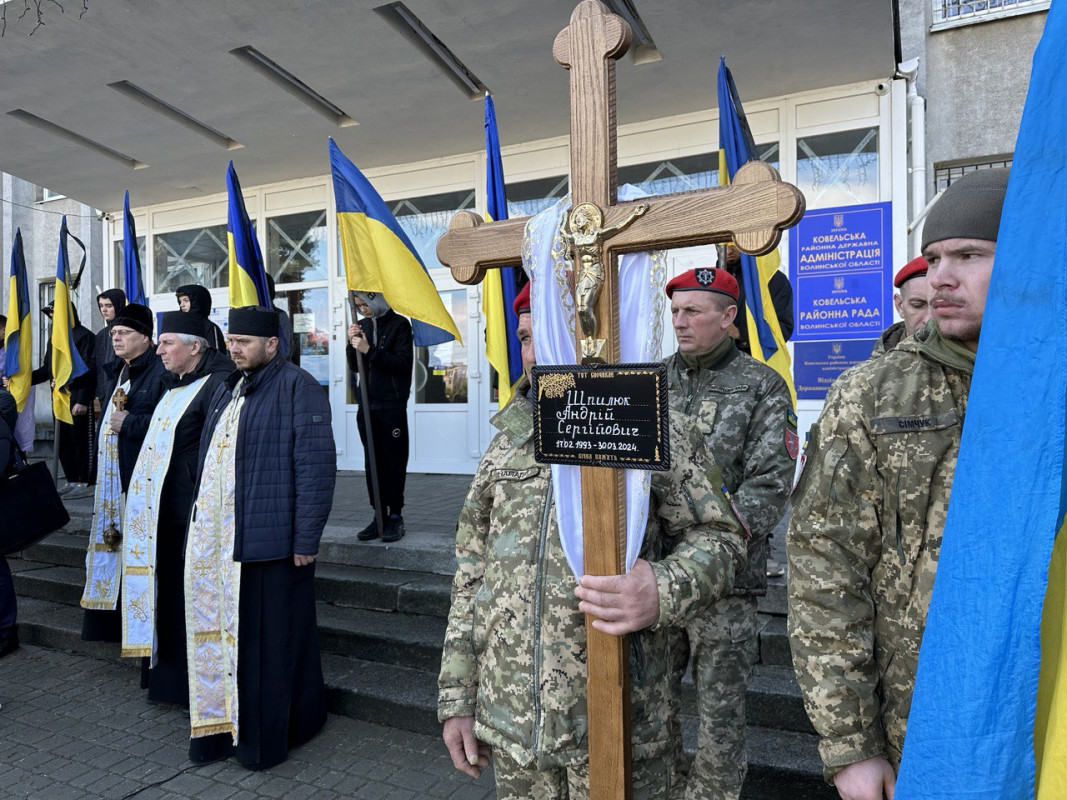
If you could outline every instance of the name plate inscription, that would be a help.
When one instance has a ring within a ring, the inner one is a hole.
[[[633,364],[558,366],[537,366],[531,370],[536,403],[535,424],[535,455],[537,462],[664,471],[669,469],[667,370],[665,364]]]

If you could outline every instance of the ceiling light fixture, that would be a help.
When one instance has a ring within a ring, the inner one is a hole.
[[[252,46],[246,46],[232,49],[230,53],[288,92],[302,102],[341,128],[357,125],[358,122],[343,112],[339,107],[316,92],[298,78]]]
[[[108,84],[109,87],[140,104],[204,137],[221,147],[230,150],[241,149],[243,145],[181,110],[130,82],[124,80]]]
[[[86,148],[135,170],[146,168],[147,164],[124,154],[77,133],[22,109],[8,111],[8,115],[28,124]]]
[[[636,46],[631,51],[634,65],[656,62],[662,59],[662,55],[657,48],[647,27],[631,0],[603,0],[611,11],[626,21],[631,29]]]
[[[374,8],[376,12],[407,39],[448,77],[472,100],[482,99],[489,89],[472,72],[422,21],[401,2],[394,2]]]

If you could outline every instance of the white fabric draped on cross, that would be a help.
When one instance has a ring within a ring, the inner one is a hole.
[[[569,276],[572,266],[560,231],[570,206],[570,197],[564,197],[554,205],[532,218],[526,226],[523,243],[523,264],[531,279],[531,304],[535,352],[539,365],[573,365],[577,363],[575,339],[575,307]],[[661,361],[666,272],[663,256],[659,252],[624,255],[620,260],[619,275],[620,318],[620,362],[625,363],[648,363]],[[563,550],[575,575],[584,575],[580,472],[580,467],[568,465],[551,465],[556,516]],[[643,470],[625,470],[626,548],[626,570],[631,569],[640,552],[647,521],[651,472]],[[648,196],[636,187],[624,186],[619,191],[620,201]]]

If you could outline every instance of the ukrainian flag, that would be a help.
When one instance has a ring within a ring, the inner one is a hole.
[[[516,335],[517,319],[513,306],[517,291],[516,270],[511,267],[488,270],[483,283],[483,311],[486,321],[486,356],[498,374],[499,405],[503,407],[512,397],[514,386],[522,376],[521,347]],[[503,220],[508,218],[501,154],[494,105],[490,95],[485,93],[485,131],[487,174],[487,216],[489,220]]]
[[[8,389],[15,399],[19,411],[23,410],[31,388],[32,358],[32,325],[30,311],[30,296],[21,230],[17,228],[11,255],[8,295],[7,320],[5,331],[5,361],[2,371],[9,379]]]
[[[262,255],[255,232],[246,210],[240,185],[231,160],[227,173],[228,209],[228,228],[227,235],[229,259],[229,301],[231,307],[257,306],[272,308]]]
[[[752,356],[776,370],[787,384],[795,409],[796,393],[791,371],[791,362],[770,296],[769,281],[779,267],[779,258],[776,250],[765,256],[755,258],[745,253],[741,253],[741,269],[747,314],[748,339]],[[756,148],[731,74],[722,56],[717,81],[718,85],[720,164],[719,185],[728,185],[739,168],[749,161],[757,159]]]
[[[367,179],[330,139],[329,150],[340,236],[348,289],[365,292],[381,292],[393,310],[411,319],[415,346],[430,346],[461,338],[452,317],[445,308],[429,275],[414,247],[380,196]]]
[[[128,303],[135,303],[147,306],[148,302],[142,278],[141,266],[133,217],[130,211],[129,202],[129,191],[126,190],[124,200],[123,248],[124,262],[124,272],[125,292]]]
[[[72,425],[73,421],[70,409],[70,382],[86,373],[87,368],[73,342],[74,312],[70,289],[71,280],[67,247],[67,223],[65,215],[61,223],[53,311],[53,321],[51,335],[52,350],[53,400],[53,413],[56,419]]]
[[[1063,322],[1067,299],[1067,143],[1062,130],[1067,114],[1067,3],[1052,3],[1034,59],[1005,200],[958,460],[921,650],[896,793],[897,800],[1022,800],[1061,800],[1067,796],[1067,651],[1065,645],[1067,566],[1067,456],[1065,410],[1067,391],[1067,334]]]

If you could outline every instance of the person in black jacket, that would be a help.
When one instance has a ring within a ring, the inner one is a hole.
[[[734,327],[730,329],[730,335],[735,338],[738,349],[747,354],[752,355],[748,338],[747,313],[744,282],[741,270],[741,252],[733,243],[726,245],[726,270],[737,280],[740,290],[737,315],[734,321]],[[777,271],[771,277],[768,286],[774,309],[784,341],[789,342],[794,328],[793,303],[793,290],[788,278],[782,271]]]
[[[16,622],[17,614],[17,601],[10,568],[5,557],[0,554],[0,658],[19,648],[19,642]],[[0,479],[13,468],[16,449],[14,430],[18,414],[14,397],[5,389],[0,387]]]
[[[314,583],[316,553],[332,505],[336,475],[336,460],[328,395],[310,374],[284,359],[278,350],[278,315],[270,308],[250,307],[230,309],[228,329],[230,353],[238,369],[214,392],[201,438],[196,496],[188,532],[186,572],[190,685],[191,761],[202,763],[235,754],[238,761],[250,769],[265,769],[286,759],[289,747],[304,743],[319,731],[326,720],[325,695],[317,635]],[[214,701],[228,696],[238,699],[236,704]],[[236,657],[237,671],[226,668]]]
[[[364,465],[371,507],[376,507],[371,483],[370,454],[367,447],[366,420],[370,416],[381,502],[381,508],[374,511],[384,515],[383,542],[396,542],[404,535],[403,509],[409,442],[406,406],[410,393],[414,355],[412,328],[409,320],[395,313],[380,293],[354,292],[356,308],[364,318],[349,326],[346,356],[353,375],[357,375],[357,351],[362,354],[366,376],[369,410],[363,407],[362,395],[357,386],[356,398],[360,405],[357,415],[357,426],[364,449]],[[376,517],[356,536],[361,542],[378,538]]]
[[[212,306],[212,300],[209,289],[199,284],[190,284],[179,287],[176,292],[180,311],[192,313],[206,320],[207,332],[206,339],[209,346],[224,354],[227,350],[225,338],[219,326],[209,319]]]
[[[121,573],[118,561],[109,555],[104,534],[110,524],[121,530],[121,498],[129,489],[132,474],[156,406],[167,387],[167,372],[152,343],[153,315],[148,307],[138,304],[128,304],[115,319],[111,329],[114,351],[120,360],[108,368],[107,402],[98,440],[98,476],[87,556],[86,584],[81,603],[84,610],[82,638],[88,641],[121,641],[121,616],[117,607]],[[126,406],[118,411],[114,404],[121,388]]]
[[[95,361],[95,335],[81,323],[74,309],[75,324],[72,333],[74,345],[86,367],[86,372],[70,382],[70,409],[73,422],[69,424],[59,420],[57,451],[68,484],[60,491],[73,497],[86,496],[91,491],[87,488],[95,483],[95,459],[94,446],[96,423],[93,401],[95,394],[97,375]],[[42,366],[32,371],[32,380],[33,385],[52,380],[52,346],[50,340],[45,350]],[[51,304],[42,308],[42,312],[51,319],[53,310]]]
[[[106,290],[97,296],[97,305],[106,326],[95,334],[95,345],[94,349],[97,374],[95,396],[97,400],[96,413],[98,418],[102,412],[102,406],[109,399],[105,396],[108,386],[107,367],[120,361],[114,352],[111,339],[111,328],[116,315],[124,309],[127,303],[125,293],[120,289],[114,288]]]
[[[188,706],[188,675],[186,665],[184,590],[185,534],[193,501],[200,437],[214,391],[234,369],[234,363],[224,354],[209,346],[207,321],[198,315],[173,311],[160,314],[157,353],[167,370],[166,390],[156,407],[126,497],[124,523],[123,655],[142,656],[142,688],[148,689],[148,701]],[[155,653],[156,663],[150,668],[149,656]]]

